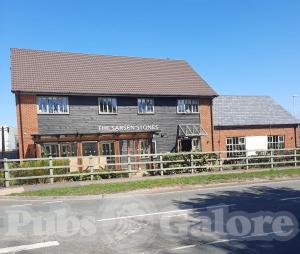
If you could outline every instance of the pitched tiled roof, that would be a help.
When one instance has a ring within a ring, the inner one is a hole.
[[[274,101],[271,97],[267,96],[220,96],[213,99],[213,108],[214,126],[236,126],[273,125],[295,125],[299,123],[299,120],[296,119],[280,105]]]
[[[164,95],[168,96],[177,95],[188,96],[186,95],[203,96],[215,96],[216,92],[196,73],[188,63],[182,60],[173,60],[132,57],[125,57],[101,55],[60,52],[55,52],[25,49],[17,49],[13,48],[11,52],[12,92],[21,91],[39,93],[80,94],[102,94],[125,95]]]

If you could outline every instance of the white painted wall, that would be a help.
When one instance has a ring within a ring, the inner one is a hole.
[[[17,137],[17,129],[13,127],[9,127],[9,133],[7,129],[8,126],[4,126],[5,129],[4,130],[5,150],[8,151],[17,150],[17,142],[18,144]],[[0,151],[2,151],[2,125],[0,125]]]
[[[266,150],[268,149],[268,137],[266,136],[248,136],[244,139],[246,139],[246,150]],[[256,151],[249,151],[248,154],[249,156],[257,154],[254,152]]]

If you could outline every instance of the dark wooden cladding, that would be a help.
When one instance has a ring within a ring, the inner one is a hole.
[[[157,144],[157,152],[168,152],[174,150],[176,146],[176,141],[178,126],[180,124],[200,124],[200,116],[198,113],[194,114],[177,114],[177,97],[154,97],[154,114],[138,114],[137,105],[137,97],[117,97],[118,105],[118,113],[105,115],[103,114],[99,114],[98,103],[98,97],[94,96],[69,96],[69,115],[55,115],[39,114],[38,118],[39,134],[45,135],[52,134],[84,133],[89,134],[98,133],[100,125],[108,126],[117,125],[159,125],[159,133],[155,137]],[[105,135],[100,136],[96,135],[93,140],[101,140],[105,139]],[[62,141],[66,140],[63,136],[58,141]],[[121,133],[118,139],[123,138]],[[86,140],[92,140],[91,136]]]

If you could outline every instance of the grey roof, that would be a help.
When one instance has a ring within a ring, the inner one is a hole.
[[[299,124],[299,120],[295,118],[287,111],[270,97],[268,96],[220,96],[213,99],[213,108],[214,126],[245,126],[278,125],[295,125]]]
[[[81,94],[140,95],[185,96],[217,96],[216,92],[200,77],[186,61],[182,60],[177,60],[115,56],[48,51],[25,49],[19,49],[13,48],[11,54],[12,92],[18,91],[38,93]]]

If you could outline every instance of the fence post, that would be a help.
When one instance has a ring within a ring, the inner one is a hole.
[[[194,174],[194,163],[193,158],[194,160],[194,156],[192,153],[190,156],[190,163],[191,169],[191,173]]]
[[[294,155],[295,167],[297,167],[297,150],[295,149],[294,151]]]
[[[163,169],[164,168],[163,165],[163,156],[162,155],[158,156],[160,157],[160,169],[161,169],[160,173],[163,177],[164,174]]]
[[[274,156],[273,151],[274,150],[271,150],[270,153],[271,167],[272,168],[274,168],[274,161],[273,154]]]
[[[250,169],[249,168],[249,163],[248,152],[246,152],[246,170]]]
[[[53,159],[51,155],[49,158],[49,169],[50,179],[50,183],[53,184],[54,182],[54,178],[52,177],[53,175]]]
[[[93,173],[94,171],[93,158],[91,154],[89,157],[89,165],[91,176],[90,175],[90,180],[93,181],[94,179],[94,174]]]
[[[7,188],[8,188],[10,184],[9,182],[10,174],[8,164],[8,159],[6,158],[4,158],[4,171],[5,185],[3,185]]]
[[[128,166],[128,170],[131,171],[132,167],[131,166],[131,158],[129,154],[128,155],[127,162]]]

